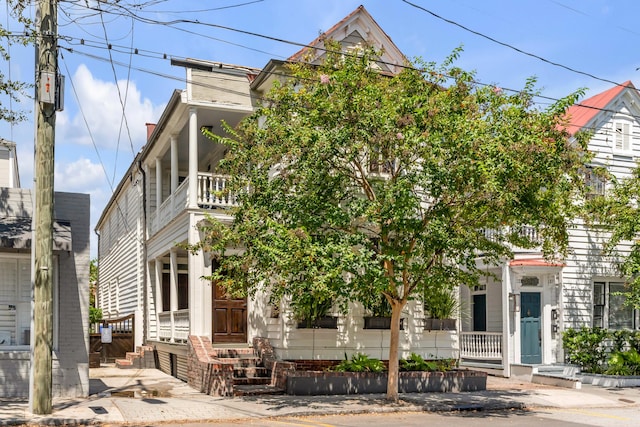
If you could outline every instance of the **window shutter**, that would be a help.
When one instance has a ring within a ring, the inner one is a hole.
[[[631,150],[631,143],[630,145],[632,128],[630,123],[618,122],[614,123],[615,143],[615,150],[627,151]]]

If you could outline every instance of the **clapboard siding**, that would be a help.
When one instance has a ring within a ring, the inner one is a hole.
[[[215,103],[236,105],[251,108],[251,95],[247,79],[246,72],[241,72],[225,69],[214,73],[190,69],[190,79],[192,83],[188,86],[192,101],[202,101]]]
[[[142,222],[142,199],[140,193],[141,189],[130,181],[120,188],[118,195],[98,229],[101,243],[100,250],[98,290],[98,305],[103,311],[103,315],[108,318],[119,317],[133,313],[144,306],[142,287],[144,283],[144,266],[142,256],[143,235]]]

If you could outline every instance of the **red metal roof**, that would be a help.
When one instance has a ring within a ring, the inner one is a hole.
[[[538,267],[564,267],[566,264],[559,262],[550,262],[543,259],[522,259],[520,260],[511,260],[509,264],[511,266],[517,266]]]
[[[608,106],[610,102],[618,96],[624,89],[629,88],[636,90],[631,81],[627,81],[623,83],[587,99],[577,104],[572,105],[567,111],[567,115],[569,122],[566,130],[572,135],[584,127],[599,113]]]

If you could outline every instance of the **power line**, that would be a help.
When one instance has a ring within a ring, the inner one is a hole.
[[[458,27],[466,31],[495,43],[513,50],[524,55],[534,58],[554,66],[559,67],[571,72],[582,75],[604,82],[610,83],[616,86],[624,86],[621,84],[611,80],[599,77],[587,72],[581,71],[571,67],[552,61],[538,55],[523,50],[505,42],[500,41],[492,37],[477,31],[471,29],[455,21],[443,17],[430,10],[411,2],[407,0],[401,0],[405,3],[413,7],[423,11],[433,16],[434,17],[450,24]]]
[[[136,67],[130,67],[134,70],[181,82],[181,83],[192,84],[224,91],[246,97],[251,97],[247,93],[235,91],[219,86],[197,82],[190,81],[185,78],[177,77],[172,75],[161,73],[157,71]],[[72,53],[77,53],[100,61],[109,62],[124,67],[129,67],[129,65],[115,60],[84,52],[79,51],[73,48],[67,48],[60,46]],[[596,107],[577,103],[576,106],[597,111],[614,113],[616,111],[608,109]],[[534,98],[554,102],[560,101],[560,99],[540,94],[533,94]],[[386,65],[396,66],[402,68],[420,71],[425,71],[403,64],[397,64],[385,62]],[[495,85],[482,82],[474,79],[473,83],[480,86],[491,87],[495,87]],[[289,77],[286,73],[272,71],[267,74],[281,77]],[[500,87],[502,90],[513,93],[520,93],[522,90]],[[109,48],[104,46],[92,46],[96,48],[109,50]],[[219,77],[220,81],[231,80],[224,77]],[[636,118],[640,121],[640,117],[631,115],[631,117]],[[155,58],[166,60],[165,55],[162,57]],[[169,56],[169,58],[176,58],[176,56]],[[541,101],[536,104],[544,104]],[[218,62],[211,61],[213,64]]]
[[[79,110],[93,146],[104,175],[112,195],[115,191],[114,186],[115,177],[113,181],[109,180],[109,176],[92,132],[81,102],[72,77],[64,57],[61,53],[61,58],[66,70],[70,77],[69,78],[74,96],[78,105]],[[119,214],[123,220],[123,223],[127,232],[131,232],[129,225],[119,203],[115,199],[115,204]]]

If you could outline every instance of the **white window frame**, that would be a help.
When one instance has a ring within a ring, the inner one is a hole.
[[[613,151],[619,153],[632,153],[634,144],[633,137],[634,130],[633,121],[627,118],[618,118],[614,119],[612,127],[613,131]]]
[[[595,167],[591,166],[587,166],[585,172],[585,184],[587,188],[587,198],[593,198],[597,196],[604,196],[606,193],[607,181],[596,173]]]
[[[5,260],[12,260],[18,263],[18,261],[25,261],[28,266],[28,277],[30,288],[30,293],[29,298],[19,302],[24,308],[21,310],[27,310],[28,317],[30,321],[28,324],[30,333],[29,342],[31,343],[33,324],[32,314],[33,310],[33,283],[34,279],[32,271],[33,269],[33,261],[30,254],[6,254],[0,253],[0,259]],[[53,349],[58,350],[59,322],[59,278],[58,257],[54,255],[53,260],[52,273],[52,293],[53,303],[52,307],[53,325]],[[30,344],[13,344],[0,346],[0,352],[5,351],[30,351]],[[19,324],[19,313],[17,313],[15,322],[14,341],[19,334],[25,332],[24,326]],[[0,302],[0,304],[6,304],[6,302]],[[16,294],[19,292],[16,288]],[[20,296],[16,295],[17,299]]]
[[[604,279],[593,281],[592,304],[592,326],[606,329],[617,330],[629,329],[636,330],[640,329],[640,320],[638,311],[631,308],[622,307],[622,302],[625,297],[611,294],[622,290],[624,282],[619,279]],[[619,307],[619,310],[630,311],[630,325],[625,325],[621,323],[611,324],[615,319],[611,312],[611,308]],[[612,286],[618,288],[612,290]]]

